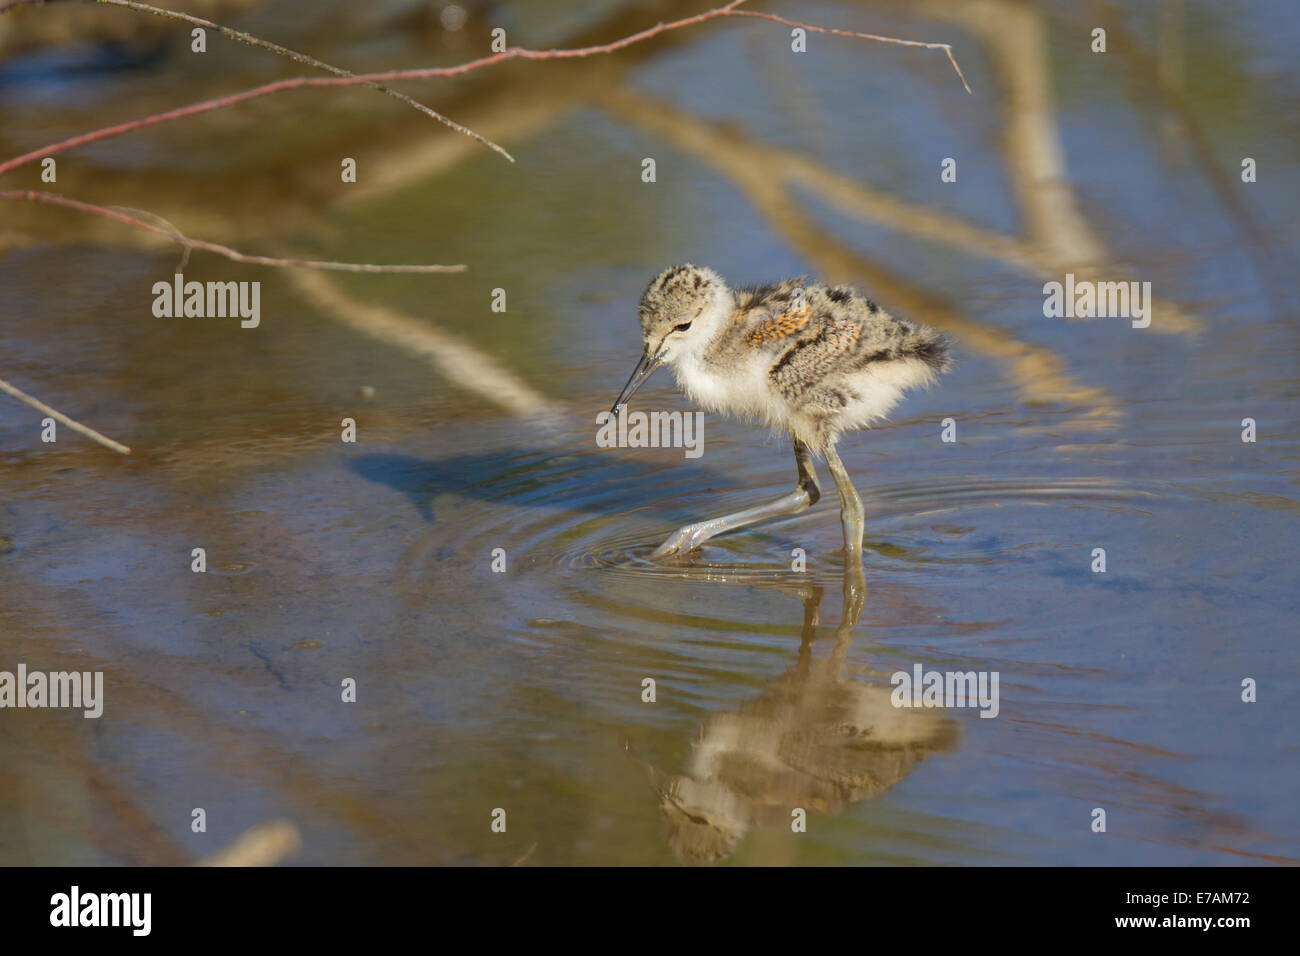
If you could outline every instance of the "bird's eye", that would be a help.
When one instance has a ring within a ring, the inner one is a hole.
[[[678,325],[674,327],[672,331],[676,332],[688,330],[691,326],[693,322],[689,321]]]

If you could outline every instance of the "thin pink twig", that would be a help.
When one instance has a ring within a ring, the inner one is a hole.
[[[466,265],[438,265],[378,264],[278,258],[245,254],[224,245],[187,237],[175,231],[150,223],[117,210],[50,193],[26,190],[0,191],[0,200],[26,200],[69,208],[109,219],[165,237],[187,248],[208,251],[238,262],[270,266],[365,273],[450,273],[467,271]]]
[[[202,114],[286,90],[314,87],[345,87],[419,79],[455,77],[511,59],[546,60],[574,59],[615,52],[669,31],[727,16],[755,16],[816,31],[902,45],[944,49],[968,93],[969,89],[948,44],[927,43],[869,34],[860,34],[815,27],[771,15],[736,10],[745,0],[734,0],[724,6],[699,14],[654,26],[610,43],[571,49],[534,50],[517,47],[454,66],[404,69],[346,76],[287,78],[235,93],[188,105],[68,138],[10,159],[0,164],[0,175],[37,160],[75,148],[174,120]]]
[[[262,48],[295,61],[338,76],[352,76],[350,72],[301,53],[241,31],[235,30],[197,16],[164,9],[135,0],[94,0],[99,4],[117,6],[151,15],[185,22],[216,31],[227,37],[252,46]],[[513,163],[515,159],[504,148],[470,129],[404,94],[378,84],[366,84],[411,107],[456,131],[468,136],[498,153]]]

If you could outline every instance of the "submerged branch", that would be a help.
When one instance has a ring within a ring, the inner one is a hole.
[[[759,214],[829,281],[864,280],[876,295],[911,315],[961,338],[971,350],[998,360],[1025,402],[1041,402],[1079,409],[1069,424],[1087,430],[1112,428],[1122,413],[1119,403],[1104,389],[1080,383],[1068,373],[1064,360],[1050,348],[1019,340],[1005,330],[984,325],[933,292],[846,248],[807,214],[804,206],[793,195],[789,184],[793,178],[806,188],[812,179],[810,166],[800,178],[788,176],[788,156],[775,149],[750,143],[744,138],[642,94],[621,87],[603,90],[599,101],[621,119],[660,136],[684,152],[710,165],[729,180]]]
[[[430,363],[452,384],[516,416],[535,419],[539,425],[550,427],[559,421],[558,412],[552,403],[492,357],[465,340],[428,323],[384,306],[351,297],[330,278],[321,274],[295,271],[288,273],[289,280],[306,301],[323,314],[346,326],[371,338],[399,348]]]
[[[199,861],[196,865],[207,867],[259,867],[276,865],[295,855],[301,848],[302,840],[300,832],[295,824],[288,820],[273,820],[253,827],[241,834],[234,842],[206,858]]]

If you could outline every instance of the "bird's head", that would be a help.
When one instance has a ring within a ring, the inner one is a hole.
[[[614,413],[660,365],[675,362],[687,355],[700,351],[713,337],[720,323],[724,322],[731,311],[731,296],[724,280],[713,270],[688,263],[667,269],[653,280],[642,295],[638,309],[644,344],[643,355],[615,404]]]

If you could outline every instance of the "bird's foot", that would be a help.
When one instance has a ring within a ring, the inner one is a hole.
[[[696,549],[711,537],[706,526],[702,525],[688,525],[681,528],[672,535],[651,554],[651,560],[658,560],[669,557],[684,555]]]

